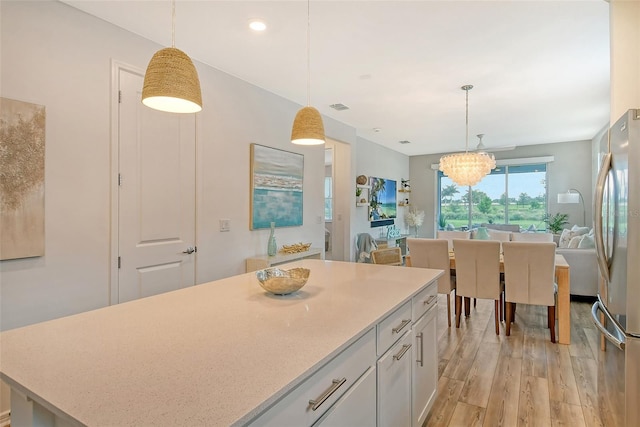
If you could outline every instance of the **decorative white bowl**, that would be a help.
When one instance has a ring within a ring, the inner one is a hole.
[[[292,293],[302,288],[306,283],[310,273],[310,270],[306,268],[295,268],[286,270],[273,267],[257,271],[256,276],[262,288],[271,293],[277,295],[284,295]]]

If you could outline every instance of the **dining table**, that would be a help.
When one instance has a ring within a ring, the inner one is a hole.
[[[569,345],[571,340],[570,337],[570,266],[562,254],[555,254],[555,276],[558,289],[557,294],[557,304],[556,308],[558,328],[558,343],[562,344]],[[451,250],[449,254],[451,274],[454,274],[456,269],[455,253]],[[504,274],[504,262],[502,254],[500,256],[500,272]],[[405,266],[411,266],[411,258],[409,253],[405,257]]]

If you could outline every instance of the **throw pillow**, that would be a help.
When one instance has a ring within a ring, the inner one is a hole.
[[[575,249],[578,248],[580,243],[583,238],[583,236],[573,236],[569,242],[567,248]]]
[[[572,231],[568,229],[564,229],[560,237],[558,247],[561,248],[567,248],[571,239],[573,236]]]
[[[576,225],[574,225],[571,230],[574,234],[574,236],[579,235],[583,235],[589,233],[589,227],[580,227]]]
[[[592,235],[587,234],[587,235],[582,236],[582,238],[578,245],[579,250],[580,249],[586,249],[595,248],[594,236]]]

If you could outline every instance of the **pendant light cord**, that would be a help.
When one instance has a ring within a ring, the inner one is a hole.
[[[172,47],[175,48],[175,0],[173,0],[171,1],[172,7]]]
[[[310,106],[310,0],[307,0],[307,47],[307,102],[307,106]]]
[[[468,99],[469,89],[467,88],[465,89],[466,95],[466,137],[465,148],[465,152],[468,152],[468,148],[469,128],[469,106]]]

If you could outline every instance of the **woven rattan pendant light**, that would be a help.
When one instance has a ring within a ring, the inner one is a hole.
[[[175,0],[172,0],[172,47],[162,49],[155,53],[149,63],[145,74],[142,95],[142,103],[151,108],[163,111],[177,113],[194,113],[202,110],[202,103],[200,83],[196,69],[189,56],[175,47]]]
[[[292,130],[291,139],[292,143],[300,145],[319,145],[325,143],[325,136],[322,118],[318,110],[310,105],[310,0],[307,0],[307,106],[299,110],[294,120]]]

